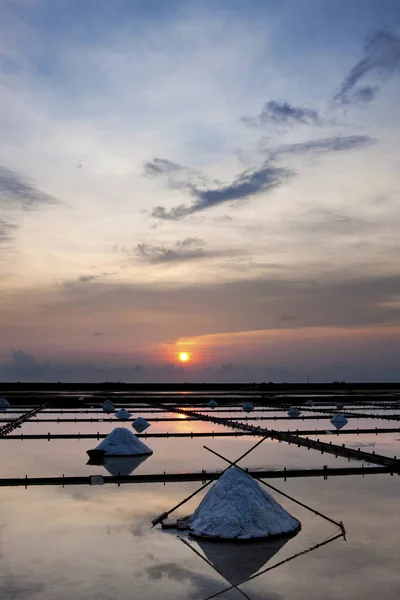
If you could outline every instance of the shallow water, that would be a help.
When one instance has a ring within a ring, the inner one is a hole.
[[[289,561],[246,583],[249,574],[271,567],[324,541],[336,532],[336,527],[276,493],[275,498],[302,523],[302,530],[297,536],[271,548],[268,544],[246,550],[246,545],[231,550],[223,545],[207,545],[191,540],[189,547],[175,534],[151,528],[151,520],[177,503],[199,487],[201,483],[154,484],[11,488],[0,488],[0,600],[71,600],[120,600],[128,598],[178,600],[188,598],[201,600],[242,581],[240,588],[252,599],[278,600],[397,599],[400,595],[397,552],[400,535],[399,476],[381,475],[319,479],[275,480],[273,485],[336,520],[345,522],[347,540],[340,539]],[[95,440],[1,440],[1,477],[107,474],[105,467],[87,465],[86,450],[97,445]],[[143,440],[154,450],[154,454],[138,466],[135,473],[177,472],[224,468],[224,461],[204,450],[203,444],[230,458],[236,458],[255,443],[254,437],[227,438],[176,438]],[[357,463],[282,443],[266,440],[242,462],[245,467],[281,468],[285,467],[353,466]],[[366,445],[363,449],[393,455],[400,443],[398,434],[369,435],[339,436],[340,443]],[[183,420],[178,422],[152,424],[149,432],[168,425],[168,431],[209,431],[216,425]],[[97,431],[97,423],[53,423],[50,431]],[[180,509],[177,516],[191,513],[202,498],[203,491]],[[221,598],[235,600],[242,597],[236,589],[222,593]],[[29,423],[23,428],[38,431],[42,423]],[[121,423],[103,423],[106,432]],[[338,443],[337,436],[324,436],[324,440]],[[297,428],[309,428],[308,421],[303,421]],[[194,549],[209,560],[212,566],[196,554]]]

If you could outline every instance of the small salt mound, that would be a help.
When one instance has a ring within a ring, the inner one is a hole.
[[[150,423],[141,417],[139,417],[132,423],[132,427],[139,433],[143,432],[144,431],[149,427],[150,427]]]
[[[120,420],[129,420],[130,416],[131,418],[131,413],[124,408],[122,408],[114,415]]]
[[[213,399],[211,399],[208,403],[208,407],[212,408],[216,408],[218,405],[218,403]]]
[[[307,406],[312,407],[314,406],[314,402],[311,399],[307,400],[304,404]]]
[[[1,397],[0,400],[0,409],[1,411],[5,411],[10,407],[10,403],[5,399],[7,398]]]
[[[104,456],[132,456],[152,454],[154,452],[149,448],[129,430],[123,427],[117,427],[96,447],[95,451],[88,451],[89,457],[91,453],[96,454],[104,453]]]
[[[103,411],[109,413],[114,412],[115,408],[113,404],[110,400],[109,401],[108,399],[103,402],[102,407]]]
[[[254,409],[254,405],[250,402],[244,402],[242,409],[248,412],[252,411]]]
[[[288,411],[288,416],[292,418],[296,418],[300,416],[301,413],[299,409],[295,407],[291,407]]]
[[[345,426],[348,422],[347,418],[343,415],[341,414],[337,414],[332,417],[330,421],[332,425],[338,429],[339,429]]]
[[[234,540],[235,539],[242,540],[266,538],[272,536],[293,533],[299,530],[301,526],[300,522],[289,514],[281,505],[250,476],[240,469],[234,467],[228,469],[213,485],[189,520],[188,525],[192,534],[196,536]]]

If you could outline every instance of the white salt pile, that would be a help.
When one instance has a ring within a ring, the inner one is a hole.
[[[139,433],[143,432],[144,431],[149,427],[150,427],[150,423],[141,417],[139,417],[132,423],[132,427]]]
[[[3,397],[1,397],[0,400],[0,410],[2,411],[6,411],[10,406],[9,402]]]
[[[299,409],[295,407],[291,407],[288,411],[288,416],[292,418],[296,418],[300,416],[301,413]]]
[[[129,430],[123,427],[118,427],[113,430],[96,448],[94,451],[88,451],[89,456],[102,454],[105,456],[132,456],[152,454],[154,452],[142,442]]]
[[[218,403],[213,399],[211,399],[208,403],[208,407],[212,408],[216,408],[218,405]]]
[[[338,429],[339,429],[345,426],[348,422],[347,418],[343,415],[341,414],[337,414],[332,417],[330,421],[332,425]]]
[[[109,400],[108,399],[104,401],[102,405],[102,408],[104,412],[109,413],[114,412],[115,408],[113,403]]]
[[[301,523],[293,517],[265,490],[250,476],[239,468],[231,467],[213,485],[189,520],[188,525],[190,531],[194,536],[233,540],[244,540],[266,538],[272,536],[293,533],[300,529]]]
[[[252,411],[254,409],[254,405],[250,402],[244,402],[242,409],[248,412]]]
[[[314,406],[314,402],[310,399],[308,399],[304,404],[307,406],[312,407]]]
[[[131,418],[131,413],[124,408],[122,408],[114,415],[120,420],[129,420],[130,416]]]

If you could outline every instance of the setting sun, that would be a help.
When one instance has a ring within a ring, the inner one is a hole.
[[[183,362],[188,362],[190,359],[190,354],[186,352],[180,352],[179,355],[179,360]]]

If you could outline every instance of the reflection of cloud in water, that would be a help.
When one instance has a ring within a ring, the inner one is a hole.
[[[293,536],[283,536],[269,540],[246,542],[242,543],[215,541],[196,539],[195,543],[198,545],[208,560],[221,575],[229,582],[234,585],[239,585],[247,581],[249,577],[265,566],[267,562],[277,554],[281,549]]]
[[[177,562],[170,561],[168,562],[158,562],[157,564],[147,567],[146,570],[149,580],[158,581],[164,577],[182,584],[188,584],[193,587],[185,593],[185,598],[194,598],[198,599],[207,596],[212,588],[212,582],[208,577],[183,566]],[[161,593],[159,597],[163,597]]]

